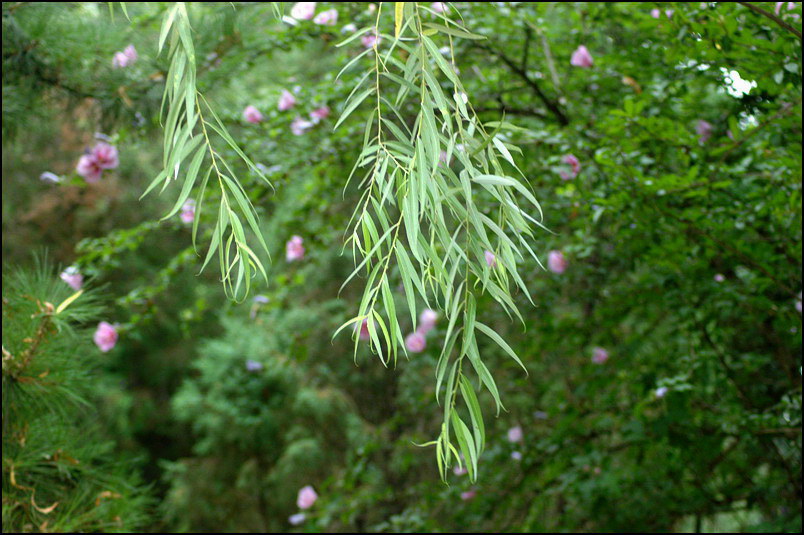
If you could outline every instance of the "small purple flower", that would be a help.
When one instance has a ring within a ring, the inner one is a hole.
[[[245,364],[247,371],[251,372],[255,372],[260,371],[264,368],[263,364],[257,361],[250,359],[248,359]]]

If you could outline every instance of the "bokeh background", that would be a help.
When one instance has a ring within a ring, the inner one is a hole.
[[[347,94],[369,65],[361,63],[335,81],[339,69],[364,49],[359,39],[339,48],[333,45],[377,18],[370,3],[317,3],[316,12],[337,9],[336,25],[280,21],[269,3],[194,3],[188,7],[198,56],[198,86],[244,151],[267,173],[276,191],[239,169],[272,255],[267,277],[241,305],[226,300],[214,265],[199,273],[203,259],[193,250],[190,227],[177,215],[162,222],[178,191],[139,197],[162,166],[160,108],[168,60],[156,52],[161,20],[171,3],[98,3],[3,2],[2,200],[3,212],[3,531],[131,530],[215,532],[270,531],[801,531],[801,158],[801,3],[598,3],[456,2],[446,8],[485,41],[454,39],[457,70],[482,120],[505,118],[522,129],[507,136],[523,150],[517,160],[544,209],[547,228],[532,245],[541,258],[560,250],[568,262],[562,274],[525,262],[522,273],[537,306],[516,294],[526,325],[511,322],[488,297],[480,299],[477,313],[515,349],[529,371],[527,375],[493,343],[480,346],[507,409],[495,418],[491,397],[481,396],[489,437],[476,484],[458,473],[441,483],[432,450],[414,446],[437,436],[441,410],[434,401],[435,367],[445,326],[437,325],[423,350],[387,369],[364,347],[354,360],[348,334],[331,339],[335,330],[353,315],[362,294],[362,279],[338,291],[354,266],[342,245],[360,191],[344,185],[361,146],[367,110],[360,109],[333,132]],[[20,381],[4,355],[39,325],[7,310],[27,310],[22,294],[57,303],[72,293],[57,275],[72,264],[82,272],[92,303],[54,336],[72,338],[39,357],[46,371],[82,364],[59,378],[68,390],[80,381],[86,403],[73,409],[80,417],[55,422],[42,412],[8,413],[6,391]],[[81,475],[59,464],[79,423],[90,422],[107,464],[129,491],[100,497],[111,483],[104,479],[65,506]],[[91,184],[75,171],[82,153],[104,139],[119,149],[119,165]],[[41,426],[49,444],[26,473],[21,459],[38,446],[12,431]],[[91,341],[99,320],[117,324],[118,344],[104,354]],[[296,136],[290,123],[324,105],[333,113]],[[294,234],[304,238],[305,257],[288,263],[284,245]],[[309,484],[319,497],[299,518],[298,492]],[[107,512],[109,523],[81,524],[115,499],[126,504]],[[569,60],[581,44],[592,54],[592,67],[575,67]],[[137,61],[115,69],[113,57],[134,44]],[[283,89],[295,95],[295,107],[280,112],[277,104]],[[245,121],[243,111],[249,104],[262,112],[259,124]],[[565,181],[569,153],[581,164],[577,175]],[[391,32],[393,6],[384,2],[382,24]],[[607,351],[608,361],[592,362],[595,347]],[[200,212],[201,233],[213,216]],[[294,4],[279,3],[287,16]]]

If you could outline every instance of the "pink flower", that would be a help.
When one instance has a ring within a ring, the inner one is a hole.
[[[278,109],[281,111],[285,111],[291,108],[296,104],[296,100],[292,93],[286,90],[283,90],[279,99],[278,104]]]
[[[95,160],[98,166],[102,169],[112,169],[118,167],[119,163],[118,152],[114,146],[104,142],[100,142],[94,146],[90,154]]]
[[[571,169],[571,172],[561,171],[560,175],[562,179],[567,180],[574,178],[579,174],[581,167],[580,162],[577,157],[571,154],[563,156],[562,162],[569,165]]]
[[[193,199],[188,199],[184,204],[181,209],[180,218],[182,222],[188,224],[193,222],[195,217],[195,212],[196,204]]]
[[[301,20],[308,20],[314,17],[317,2],[299,2],[295,3],[291,10],[290,14],[294,19]]]
[[[136,50],[134,46],[130,44],[121,52],[115,53],[113,57],[113,68],[122,68],[132,64],[138,59],[138,55]]]
[[[95,158],[90,154],[86,154],[81,156],[77,165],[76,170],[88,183],[94,183],[99,181],[103,171]]]
[[[653,9],[652,9],[650,13],[653,18],[658,19],[660,18],[661,13],[659,9],[655,8]]]
[[[554,250],[549,252],[548,257],[548,267],[551,271],[555,273],[560,274],[564,272],[568,266],[568,262],[561,251]]]
[[[488,266],[492,268],[496,267],[497,264],[496,257],[491,251],[486,250],[484,253],[485,259],[486,262]]]
[[[303,246],[303,239],[297,235],[293,235],[286,245],[286,258],[288,262],[299,260],[303,259],[305,253],[305,249]]]
[[[597,364],[602,364],[606,362],[609,358],[608,352],[604,349],[596,346],[593,350],[593,354],[592,361]]]
[[[407,350],[416,353],[422,352],[426,346],[426,342],[425,335],[418,331],[415,331],[407,336],[405,339],[405,343]]]
[[[507,433],[507,437],[509,442],[514,443],[518,443],[523,441],[523,432],[522,427],[518,425],[509,429]]]
[[[573,53],[571,57],[571,65],[579,67],[588,68],[593,65],[593,59],[589,51],[584,45],[580,45]]]
[[[699,136],[699,143],[702,144],[706,143],[709,139],[711,137],[713,128],[711,124],[704,120],[699,120],[696,125],[696,132]]]
[[[118,339],[118,334],[115,327],[107,322],[103,321],[98,324],[98,326],[93,337],[94,342],[103,353],[108,352],[115,346]]]
[[[77,291],[81,289],[83,282],[83,277],[82,275],[75,266],[70,266],[63,271],[60,275],[60,278],[70,286],[73,290]]]
[[[791,10],[795,9],[796,5],[795,2],[776,2],[775,10],[776,16],[780,15],[781,10],[782,6],[786,3],[787,5],[786,7],[788,11]]]
[[[668,18],[672,18],[673,13],[674,15],[674,10],[670,9],[666,9],[668,10],[665,10],[665,14],[667,17]]]
[[[719,273],[714,276],[714,280],[719,283],[721,283],[725,281],[725,276]]]
[[[308,509],[313,506],[316,501],[318,496],[312,486],[308,485],[299,490],[297,500],[297,506],[301,509]]]
[[[430,308],[423,310],[419,317],[420,324],[418,329],[422,334],[426,334],[435,327],[436,322],[438,318],[438,313]]]
[[[313,121],[317,123],[319,121],[327,118],[330,114],[330,110],[328,106],[323,106],[310,112],[310,116]]]
[[[665,397],[668,392],[668,388],[664,386],[660,387],[655,390],[655,397],[659,399]]]
[[[250,123],[256,124],[261,122],[263,120],[263,116],[257,108],[252,105],[248,105],[243,111],[243,115],[244,119]],[[280,110],[281,108],[281,98],[280,100]]]
[[[469,472],[468,471],[464,465],[460,465],[460,466],[456,465],[453,469],[453,473],[457,476],[461,476],[466,474]]]
[[[376,46],[379,42],[379,38],[377,34],[372,32],[366,34],[361,37],[361,42],[365,48],[371,48]]]
[[[359,331],[359,339],[365,341],[370,339],[370,335],[368,325],[368,319],[366,318],[360,323],[359,328],[355,323],[355,331]]]
[[[291,515],[288,520],[290,524],[296,526],[301,524],[305,521],[306,517],[304,513],[296,513],[298,514]]]
[[[299,116],[297,116],[291,123],[291,131],[294,135],[299,136],[303,135],[307,130],[314,126],[314,123],[306,120]]]
[[[431,5],[431,9],[437,13],[442,13],[446,12],[448,8],[447,9],[446,3],[442,2],[433,2]]]
[[[336,9],[331,9],[322,12],[315,16],[313,21],[315,24],[332,26],[336,24],[338,17],[338,13]]]
[[[460,496],[461,500],[466,501],[472,500],[476,495],[476,490],[472,489],[473,490],[466,491],[461,493]]]

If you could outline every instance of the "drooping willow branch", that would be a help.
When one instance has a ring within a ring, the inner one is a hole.
[[[217,183],[220,197],[217,222],[213,231],[202,268],[218,253],[222,282],[227,295],[237,300],[245,297],[249,291],[251,280],[258,272],[266,277],[262,262],[247,239],[246,230],[250,229],[267,255],[268,249],[259,229],[257,214],[229,162],[216,148],[215,142],[229,147],[257,176],[270,185],[269,181],[237,145],[209,103],[196,88],[196,58],[186,3],[176,3],[165,15],[159,38],[159,52],[168,42],[170,63],[162,104],[163,110],[167,107],[164,125],[163,169],[145,190],[144,196],[161,184],[161,193],[172,182],[183,179],[182,187],[175,203],[163,220],[175,215],[190,196],[196,183],[200,180],[192,236],[195,247],[203,202],[210,176]]]
[[[477,478],[477,463],[485,445],[485,426],[472,379],[492,394],[499,414],[502,404],[494,379],[480,355],[477,342],[478,332],[492,340],[524,368],[514,351],[494,330],[477,319],[477,296],[488,293],[510,317],[522,319],[512,297],[512,288],[519,288],[530,298],[516,265],[528,254],[539,261],[528,242],[541,223],[520,206],[519,199],[524,199],[541,214],[540,206],[525,184],[513,175],[522,176],[511,153],[520,151],[505,141],[504,133],[516,128],[503,121],[481,124],[454,67],[453,38],[482,39],[445,16],[415,2],[397,2],[394,11],[394,36],[381,33],[383,6],[378,9],[374,27],[362,30],[338,45],[342,46],[371,31],[378,37],[371,48],[354,58],[343,70],[353,67],[362,57],[373,53],[373,60],[346,101],[339,125],[364,101],[372,102],[373,110],[366,123],[363,148],[349,177],[359,176],[362,194],[348,236],[357,267],[344,284],[359,274],[366,276],[366,286],[357,314],[337,331],[366,322],[371,348],[385,365],[396,361],[398,348],[405,345],[390,282],[395,271],[401,281],[412,323],[416,325],[418,297],[426,304],[435,303],[448,321],[444,346],[436,366],[436,399],[443,402],[443,420],[438,438],[426,445],[434,445],[440,473],[444,479],[451,464],[465,462],[472,481]],[[450,62],[444,56],[433,39],[448,40]],[[404,118],[415,112],[412,128]],[[355,332],[355,353],[360,340]]]

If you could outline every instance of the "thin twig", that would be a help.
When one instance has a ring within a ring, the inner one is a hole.
[[[784,21],[778,16],[763,9],[749,2],[737,2],[753,11],[770,19],[777,23],[778,25],[792,33],[800,40],[802,40],[802,34],[797,30]]]

